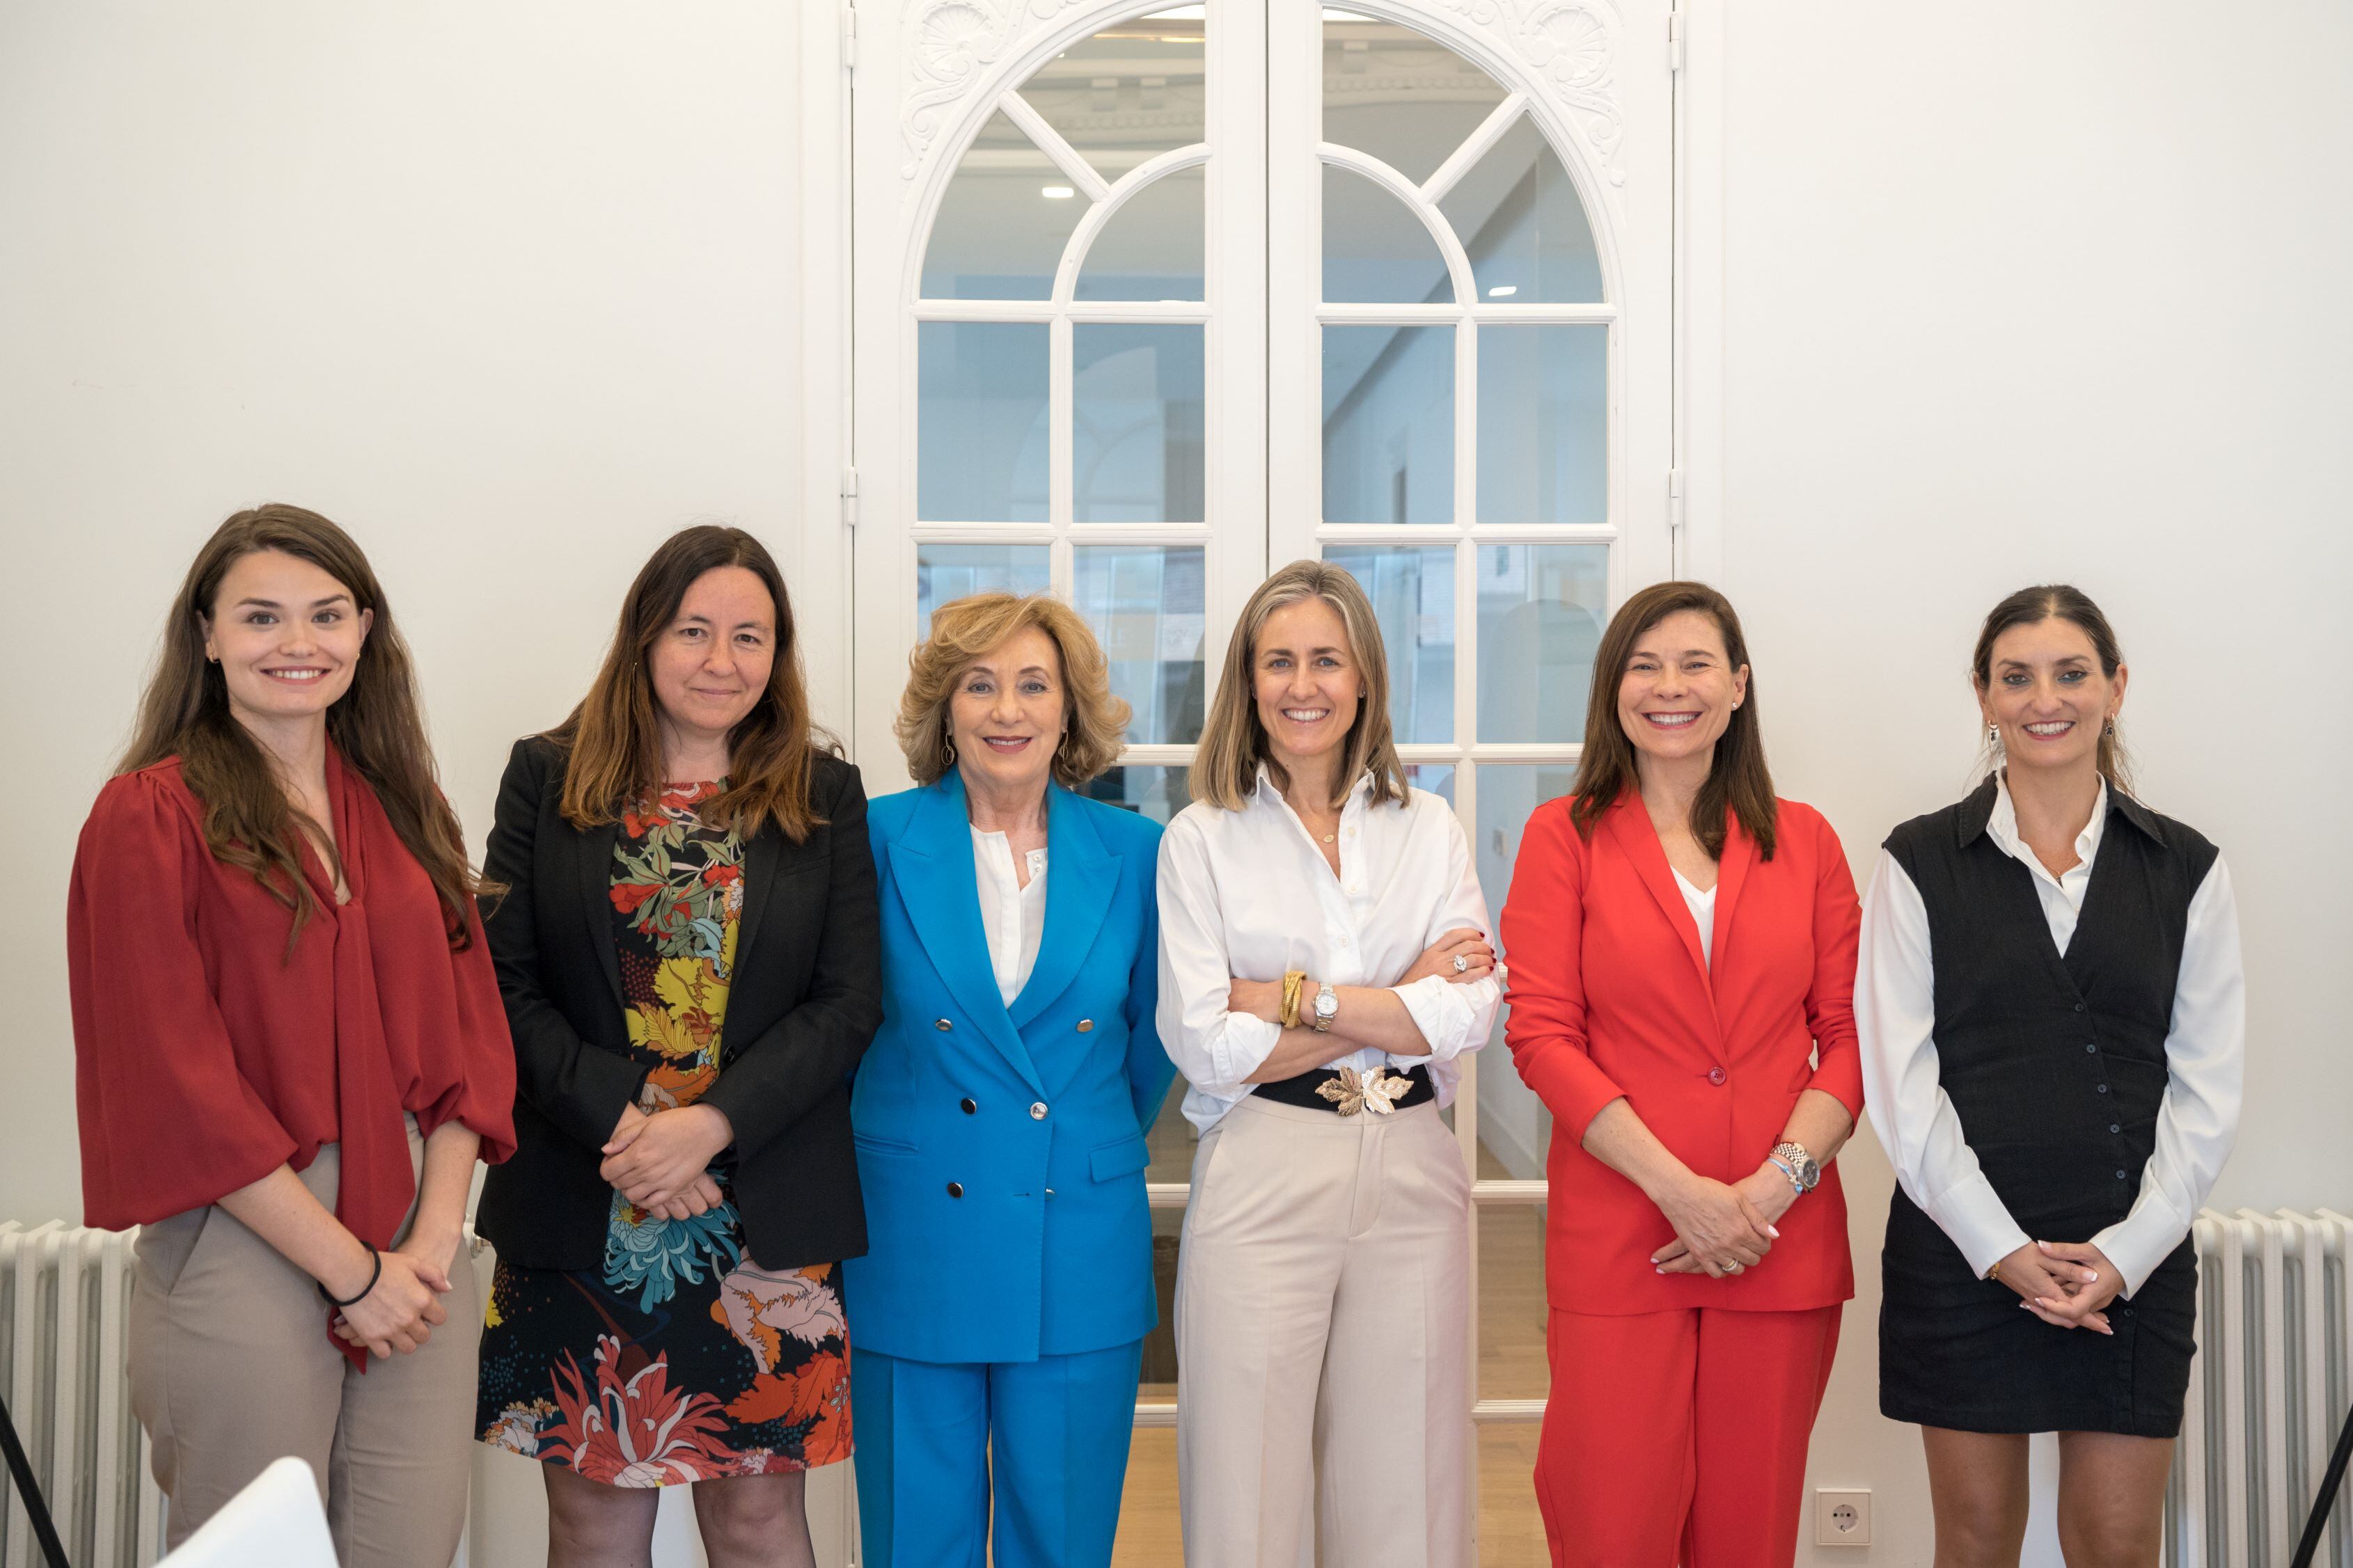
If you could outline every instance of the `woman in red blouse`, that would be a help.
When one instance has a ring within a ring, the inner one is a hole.
[[[457,1257],[474,1164],[512,1152],[512,1054],[457,821],[437,787],[407,652],[364,555],[335,524],[305,510],[275,504],[231,516],[197,555],[174,602],[132,747],[95,805],[77,847],[68,934],[86,1215],[99,1227],[140,1226],[130,1350],[132,1405],[150,1436],[174,1546],[278,1456],[302,1456],[318,1476],[344,1568],[447,1568],[464,1524],[479,1302],[470,1263]]]
[[[1786,1568],[1793,1560],[1809,1436],[1832,1363],[1842,1302],[1853,1294],[1844,1209],[1831,1159],[1851,1132],[1862,1094],[1852,1001],[1860,910],[1840,841],[1818,812],[1772,794],[1741,628],[1729,603],[1704,584],[1669,582],[1638,592],[1618,611],[1597,652],[1587,731],[1574,794],[1540,807],[1528,822],[1501,926],[1510,966],[1507,1039],[1520,1074],[1555,1116],[1546,1243],[1550,1388],[1535,1477],[1555,1562],[1604,1568]]]

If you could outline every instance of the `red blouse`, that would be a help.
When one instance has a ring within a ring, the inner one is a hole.
[[[454,1119],[480,1134],[484,1160],[499,1163],[513,1151],[514,1064],[507,1024],[479,918],[470,908],[470,947],[452,952],[433,883],[396,835],[374,792],[329,749],[326,780],[351,901],[339,906],[323,865],[306,847],[304,865],[320,906],[288,952],[290,913],[246,871],[216,861],[202,837],[203,809],[173,758],[108,783],[79,837],[69,899],[68,942],[86,1217],[92,1226],[119,1229],[205,1205],[285,1164],[302,1170],[328,1142],[342,1145],[337,1217],[364,1241],[388,1247],[417,1192],[402,1115],[412,1112],[425,1135]]]

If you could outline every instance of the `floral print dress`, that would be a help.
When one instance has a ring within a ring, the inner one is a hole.
[[[671,1220],[648,1214],[614,1192],[602,1268],[574,1271],[497,1265],[481,1346],[477,1421],[481,1441],[617,1486],[647,1487],[825,1466],[852,1453],[846,1322],[835,1264],[769,1270],[746,1256],[725,1163],[711,1171],[727,1202],[693,1219]],[[695,1102],[716,1081],[744,891],[742,847],[734,832],[706,826],[698,811],[724,784],[666,784],[657,802],[624,814],[609,889],[632,1056],[649,1068],[638,1102],[649,1112]]]

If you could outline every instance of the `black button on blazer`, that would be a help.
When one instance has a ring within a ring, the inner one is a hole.
[[[733,1192],[749,1258],[769,1268],[789,1268],[862,1255],[867,1238],[850,1128],[849,1079],[881,1020],[877,896],[862,784],[851,763],[820,754],[812,772],[812,805],[822,822],[797,846],[770,822],[745,845],[744,900],[717,1080],[702,1100],[726,1112],[733,1128]],[[501,784],[483,869],[509,890],[486,905],[485,922],[517,1057],[516,1154],[489,1171],[476,1226],[504,1259],[527,1268],[601,1268],[613,1189],[599,1176],[603,1147],[648,1070],[630,1058],[608,891],[618,824],[581,831],[560,814],[565,756],[555,744],[535,736],[517,742]]]

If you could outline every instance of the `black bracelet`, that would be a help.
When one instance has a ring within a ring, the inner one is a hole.
[[[335,1298],[328,1289],[322,1281],[315,1283],[319,1293],[329,1304],[339,1309],[346,1309],[358,1303],[370,1294],[381,1277],[383,1258],[377,1248],[363,1240],[362,1245],[367,1247],[371,1255],[373,1267],[370,1279],[361,1291],[347,1300]]]

